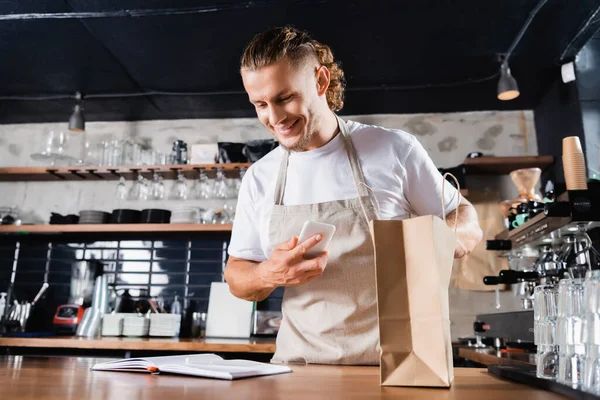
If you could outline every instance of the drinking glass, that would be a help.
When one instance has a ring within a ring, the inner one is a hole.
[[[239,170],[239,177],[235,178],[233,182],[232,189],[232,193],[231,198],[237,198],[239,194],[239,190],[240,191],[243,178],[246,172],[246,168],[244,167],[240,167]]]
[[[101,143],[101,165],[104,166],[112,166],[112,141],[110,140],[102,140]]]
[[[137,180],[133,184],[129,192],[128,196],[129,200],[147,200],[149,195],[149,190],[146,178],[144,178],[142,174],[138,172],[137,175]]]
[[[124,177],[120,175],[119,182],[117,185],[116,194],[117,199],[122,200],[126,200],[128,196],[128,193],[126,185],[126,181]]]
[[[171,192],[170,199],[175,200],[186,200],[188,197],[188,188],[186,179],[181,170],[178,173],[177,180],[173,186]]]
[[[231,204],[225,204],[223,209],[224,211],[224,222],[222,223],[233,223],[235,218],[235,206]]]
[[[196,181],[194,188],[194,194],[197,199],[208,199],[212,198],[213,188],[211,182],[206,173],[204,169],[201,169],[199,175],[198,179]]]
[[[164,199],[165,195],[165,187],[164,185],[163,178],[160,174],[155,172],[153,175],[153,180],[151,186],[150,193],[150,197],[155,200],[160,200]]]
[[[588,271],[584,285],[584,319],[583,336],[582,340],[585,346],[585,362],[582,385],[585,390],[595,393],[600,393],[600,270]]]
[[[122,165],[135,165],[134,160],[134,145],[131,141],[127,140],[123,140],[125,141],[122,141],[122,158],[121,156]]]
[[[39,152],[34,153],[30,156],[33,160],[43,162],[47,165],[48,161],[52,165],[56,165],[58,161],[61,164],[77,163],[77,157],[74,157],[68,154],[68,136],[66,132],[50,130],[44,133],[44,139]]]
[[[558,312],[556,326],[557,341],[559,346],[559,365],[557,381],[566,385],[576,386],[582,383],[583,373],[585,362],[585,349],[582,341],[583,315],[583,297],[584,288],[582,279],[564,279],[560,281],[558,291]]]
[[[534,290],[534,336],[537,347],[537,369],[536,374],[538,378],[555,379],[557,375],[559,359],[558,346],[556,340],[556,327],[558,291],[556,285],[539,285]]]
[[[228,183],[222,168],[218,166],[217,170],[216,177],[214,181],[214,187],[213,191],[216,198],[221,199],[226,199],[230,196]]]

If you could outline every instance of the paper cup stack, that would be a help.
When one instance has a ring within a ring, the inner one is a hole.
[[[585,164],[585,160],[579,138],[575,136],[563,138],[563,150],[562,157],[564,174],[567,190],[587,190],[587,177]]]

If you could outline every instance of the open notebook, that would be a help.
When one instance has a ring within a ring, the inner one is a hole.
[[[95,364],[91,369],[99,371],[120,371],[161,373],[159,372],[229,380],[258,376],[271,375],[292,372],[287,366],[262,363],[245,360],[226,360],[214,354],[194,354],[190,355],[168,356],[125,359]]]

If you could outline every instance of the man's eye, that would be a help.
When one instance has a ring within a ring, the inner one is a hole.
[[[286,102],[292,99],[293,97],[293,95],[289,95],[291,96],[288,96],[284,98],[280,99],[284,102]]]

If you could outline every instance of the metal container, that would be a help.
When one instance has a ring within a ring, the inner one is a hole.
[[[72,271],[69,303],[79,305],[89,305],[91,302],[94,288],[95,278],[102,273],[102,264],[94,260],[85,260],[81,261],[73,262]]]
[[[259,336],[259,335],[270,336],[276,336],[279,330],[280,325],[282,321],[282,311],[254,311],[253,330],[253,334]]]
[[[182,140],[176,140],[173,142],[172,153],[172,160],[173,164],[187,164],[188,158],[188,153],[187,144]]]

